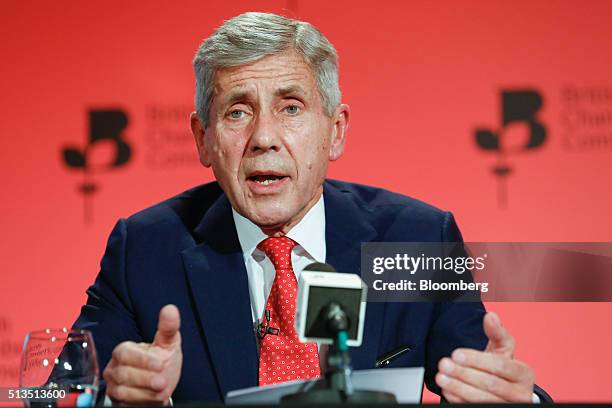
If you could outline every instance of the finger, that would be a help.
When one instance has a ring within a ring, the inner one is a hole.
[[[111,382],[117,385],[121,385],[138,388],[145,388],[157,392],[161,391],[168,385],[166,379],[161,374],[154,371],[150,371],[128,366],[115,366],[107,371],[105,378],[107,382]]]
[[[165,305],[160,311],[157,331],[155,337],[153,344],[163,348],[167,348],[180,343],[180,314],[178,308],[174,305]]]
[[[142,346],[133,342],[122,342],[113,350],[112,355],[111,364],[118,366],[124,365],[157,371],[160,371],[163,367],[163,360],[153,353],[149,352],[149,350]]]
[[[437,384],[441,387],[443,391],[453,395],[467,402],[504,402],[502,399],[486,391],[482,390],[439,372],[436,375],[435,379]]]
[[[445,398],[448,402],[455,403],[462,403],[467,402],[462,399],[454,394],[453,394],[448,391],[444,391],[443,389],[442,393]]]
[[[468,367],[461,366],[455,363],[449,358],[444,358],[440,360],[438,367],[440,372],[456,379],[497,396],[506,401],[511,401],[516,402],[517,396],[524,396],[529,397],[532,395],[526,389],[519,384],[510,382],[506,380],[489,373]],[[531,398],[526,398],[524,402],[529,402]]]
[[[530,370],[525,364],[517,360],[513,360],[507,357],[501,355],[470,349],[456,349],[452,354],[452,360],[456,363],[468,367],[487,372],[505,379],[512,382],[520,382],[526,378],[526,376],[531,376]]]
[[[157,392],[142,388],[138,388],[121,385],[116,385],[111,383],[107,385],[107,395],[114,401],[124,403],[138,403],[142,404],[161,403],[166,402],[167,397],[165,392]]]
[[[115,365],[113,360],[112,358],[105,368],[102,374],[103,378],[106,382],[109,382],[110,379],[108,375]]]
[[[485,351],[504,355],[508,357],[512,357],[515,347],[515,343],[513,338],[509,333],[502,325],[498,315],[492,312],[488,312],[485,316],[483,322],[484,331],[489,339],[489,341]]]

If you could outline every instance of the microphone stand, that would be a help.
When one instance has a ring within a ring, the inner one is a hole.
[[[349,335],[350,322],[345,312],[339,304],[332,302],[327,307],[324,315],[327,322],[326,326],[333,335],[334,343],[330,348],[327,358],[327,366],[325,374],[325,381],[320,381],[313,387],[305,391],[287,395],[281,398],[281,403],[318,404],[341,403],[397,403],[395,396],[387,392],[355,390],[352,381],[352,365],[347,343]]]

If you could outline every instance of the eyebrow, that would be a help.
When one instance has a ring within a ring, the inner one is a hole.
[[[239,101],[245,100],[249,100],[250,96],[249,92],[241,90],[240,91],[236,91],[232,93],[225,99],[224,104],[224,105],[229,106]]]
[[[252,96],[250,92],[245,90],[238,90],[231,93],[224,101],[224,106],[230,106],[237,102],[241,101],[250,100]],[[280,97],[284,97],[290,95],[306,95],[306,91],[298,85],[289,85],[289,86],[278,88],[275,92],[275,96]]]
[[[306,93],[304,89],[298,85],[288,85],[290,86],[283,87],[276,90],[275,95],[280,97],[289,95],[293,94],[302,95],[306,95]]]

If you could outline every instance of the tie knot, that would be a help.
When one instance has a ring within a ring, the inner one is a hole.
[[[276,270],[281,269],[291,269],[291,251],[297,244],[294,240],[284,236],[282,237],[271,237],[264,240],[258,244],[257,248],[264,252],[272,262]]]

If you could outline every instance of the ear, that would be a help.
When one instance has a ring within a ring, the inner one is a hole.
[[[343,154],[346,141],[346,133],[348,128],[350,107],[346,104],[339,104],[333,116],[334,120],[331,138],[329,157],[329,161],[334,161],[340,158]]]
[[[205,141],[205,129],[197,113],[198,112],[192,112],[190,116],[190,124],[191,130],[195,140],[201,164],[206,167],[210,167],[211,165],[210,157]]]

